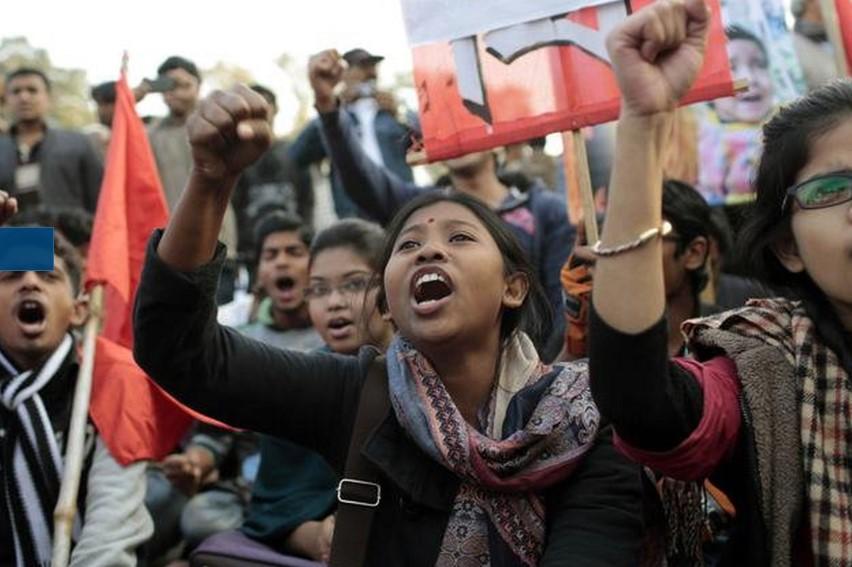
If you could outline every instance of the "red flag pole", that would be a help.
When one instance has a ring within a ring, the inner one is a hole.
[[[837,72],[839,77],[844,77],[849,75],[852,62],[847,62],[846,54],[837,11],[836,7],[835,0],[819,0],[820,7],[822,14],[824,23],[828,37],[832,46]]]
[[[88,417],[92,386],[96,342],[103,317],[103,285],[97,285],[90,291],[89,315],[84,332],[83,352],[82,361],[76,384],[70,423],[68,431],[67,446],[59,496],[54,512],[54,521],[52,567],[66,567],[69,561],[72,530],[77,508],[77,501],[84,457],[85,434]]]

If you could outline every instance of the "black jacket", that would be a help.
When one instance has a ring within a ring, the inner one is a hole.
[[[135,359],[161,386],[190,407],[235,426],[277,435],[319,452],[340,475],[343,469],[361,389],[376,351],[365,348],[355,357],[323,353],[302,354],[270,347],[217,324],[213,297],[223,253],[221,245],[213,262],[192,273],[177,273],[159,260],[155,250],[160,235],[156,233],[151,242],[137,298],[135,317]],[[571,477],[545,494],[548,513],[546,549],[541,565],[604,566],[635,565],[643,533],[640,470],[616,452],[606,431]],[[408,437],[391,410],[361,451],[383,474],[383,496],[372,528],[367,556],[369,565],[434,566],[458,486],[456,477],[421,451]]]
[[[738,365],[743,392],[740,399],[742,423],[734,450],[710,475],[710,480],[728,496],[737,510],[728,542],[718,560],[721,567],[741,566],[774,567],[780,563],[797,565],[802,555],[807,555],[809,542],[801,533],[805,519],[801,502],[804,492],[801,482],[792,482],[790,471],[798,472],[801,466],[798,441],[799,419],[795,402],[795,379],[784,356],[769,345],[760,351],[764,388],[776,394],[758,391],[756,403]],[[622,333],[609,326],[592,310],[590,321],[590,367],[592,392],[602,414],[612,422],[620,437],[633,446],[644,450],[665,453],[676,448],[693,433],[702,419],[704,408],[703,391],[694,376],[667,357],[668,325],[664,318],[647,330],[637,334]],[[735,351],[712,346],[693,354],[701,361],[724,353],[738,362]],[[758,431],[771,434],[757,442]],[[785,549],[778,549],[778,540],[784,542]]]
[[[95,212],[103,174],[103,165],[89,138],[80,133],[48,127],[38,151],[40,170],[39,195],[41,204],[50,207],[72,207],[84,209],[91,213]],[[16,192],[15,179],[18,157],[15,139],[4,133],[0,138],[0,188],[8,191],[14,196]]]

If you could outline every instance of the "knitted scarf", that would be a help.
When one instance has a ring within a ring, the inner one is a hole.
[[[421,449],[461,479],[461,485],[452,509],[437,562],[438,567],[499,564],[537,565],[543,553],[545,537],[545,511],[541,491],[567,478],[593,444],[600,418],[589,391],[586,363],[550,367],[541,363],[533,345],[526,335],[516,334],[503,351],[499,367],[499,376],[487,405],[480,412],[478,429],[465,421],[429,361],[404,339],[396,338],[387,353],[390,397],[398,421]]]
[[[73,355],[73,339],[68,334],[60,345],[40,368],[20,373],[10,360],[0,351],[0,412],[4,412],[5,434],[0,440],[1,457],[0,464],[0,489],[7,508],[0,513],[8,514],[14,542],[14,553],[17,567],[45,566],[51,564],[53,512],[58,498],[63,460],[51,420],[39,393],[59,373],[68,358]],[[79,536],[79,522],[76,531]]]
[[[798,381],[803,468],[808,504],[812,551],[818,565],[835,567],[852,566],[852,432],[850,420],[852,413],[852,386],[849,375],[840,358],[844,354],[827,346],[802,302],[780,299],[750,301],[747,307],[737,311],[686,324],[684,329],[690,336],[702,328],[721,328],[746,337],[756,338],[780,350],[793,368]]]

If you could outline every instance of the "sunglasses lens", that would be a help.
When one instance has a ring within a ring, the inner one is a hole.
[[[819,208],[831,206],[852,200],[852,177],[839,176],[837,177],[826,177],[807,182],[800,186],[796,192],[797,199],[803,208]]]

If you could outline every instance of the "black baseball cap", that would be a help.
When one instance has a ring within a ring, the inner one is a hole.
[[[374,55],[362,48],[355,48],[344,53],[342,57],[349,65],[373,65],[377,64],[383,60],[384,56]]]

